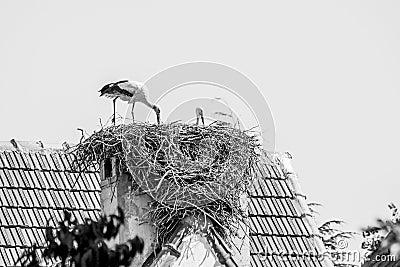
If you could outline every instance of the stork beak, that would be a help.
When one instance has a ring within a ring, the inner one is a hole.
[[[154,110],[156,114],[157,120],[158,125],[160,125],[160,109],[156,106],[154,106],[153,109]]]

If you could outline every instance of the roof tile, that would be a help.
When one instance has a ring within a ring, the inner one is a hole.
[[[267,169],[269,174],[268,177],[269,178],[276,179],[277,177],[273,170],[272,169],[270,164],[265,164],[265,168]]]
[[[22,159],[24,163],[24,165],[26,169],[30,169],[34,168],[33,164],[28,154],[24,152],[22,154],[22,152],[19,154]]]
[[[23,152],[18,151],[14,151],[13,154],[18,164],[20,169],[27,169],[28,167],[26,166],[24,161],[22,157]]]
[[[9,170],[8,173],[13,184],[13,186],[18,187],[23,186],[23,183],[21,186],[19,183],[19,179],[16,177],[20,176],[18,174],[19,173],[18,169],[14,169],[16,170]],[[17,173],[17,176],[16,174]]]
[[[2,179],[0,179],[0,187],[8,187],[9,185],[8,181],[5,177],[6,174],[5,174],[3,169],[0,169],[0,177],[2,177]]]
[[[45,163],[44,163],[40,153],[38,152],[34,153],[32,153],[31,156],[35,158],[39,165],[39,168],[37,169],[42,170],[47,170],[47,168],[45,168]]]
[[[8,224],[7,220],[6,219],[5,215],[3,211],[3,208],[0,208],[0,226],[7,226]]]
[[[63,164],[62,165],[62,161],[59,153],[54,153],[50,154],[50,155],[54,163],[57,168],[57,170],[61,171],[65,171],[65,168]]]
[[[283,191],[284,196],[292,198],[293,196],[293,192],[290,188],[288,184],[288,180],[279,180],[280,185]]]
[[[90,173],[89,176],[94,185],[94,189],[100,191],[101,191],[100,181],[100,177],[99,173]]]
[[[8,182],[8,186],[14,187],[15,186],[16,186],[14,181],[13,180],[11,176],[10,170],[6,169],[3,169],[3,174],[4,172],[5,179],[3,179],[3,182],[7,182],[6,181]]]
[[[269,189],[268,183],[266,179],[262,178],[258,178],[260,179],[255,179],[258,181],[256,193],[258,194],[255,196],[260,196],[271,197],[272,195],[271,191]]]
[[[278,178],[284,179],[285,177],[280,167],[278,169],[277,165],[271,165],[271,167],[274,173],[275,173],[275,177]]]
[[[13,152],[11,151],[5,151],[4,154],[5,152],[6,160],[7,158],[9,164],[11,168],[17,168],[19,167],[17,161],[16,163],[16,159],[13,156]]]
[[[44,168],[42,169],[47,170],[51,170],[51,164],[48,160],[48,158],[46,154],[47,153],[38,153],[38,154],[42,160],[43,164],[44,164]]]
[[[55,189],[59,188],[55,180],[51,177],[50,172],[46,171],[47,172],[38,172],[40,173],[39,180],[43,185],[42,184],[42,188],[46,188],[47,190],[51,189]],[[61,187],[60,189],[62,189]],[[46,187],[43,187],[44,186]]]
[[[81,190],[81,188],[79,188],[77,184],[75,184],[76,179],[72,173],[68,172],[64,172],[65,175],[67,179],[68,183],[69,184],[71,189],[73,188],[73,189],[77,190]]]
[[[73,170],[72,169],[69,162],[67,157],[66,154],[62,153],[60,155],[59,153],[60,159],[63,165],[65,170],[69,171]]]
[[[5,168],[4,163],[3,165],[2,157],[0,157],[0,169]],[[2,154],[1,152],[0,154]],[[0,264],[0,266],[1,266],[1,265]]]
[[[26,156],[29,157],[30,161],[33,166],[33,168],[31,169],[41,170],[41,167],[39,162],[35,154],[37,153],[34,152],[29,152],[31,153],[27,153]]]
[[[28,179],[26,173],[29,171],[23,170],[18,170],[18,172],[16,174],[17,179],[19,186],[20,187],[22,188],[29,187]]]
[[[0,189],[0,206],[8,206],[9,204],[8,205],[8,200],[6,199],[5,192],[2,190],[6,190],[1,188]]]
[[[30,171],[25,171],[23,172],[25,176],[24,179],[26,186],[26,188],[34,188],[36,187],[33,181],[35,179],[34,176],[35,175],[33,170],[28,170]]]
[[[1,168],[10,168],[10,164],[9,164],[5,153],[0,153],[1,164]]]
[[[19,189],[19,190],[21,197],[26,205],[25,207],[33,207],[33,202],[29,194],[29,190],[23,190]]]
[[[5,192],[6,197],[10,206],[15,207],[17,206],[17,202],[14,195],[13,191],[15,190],[12,189],[6,189]]]
[[[56,186],[56,188],[61,189],[65,189],[66,187],[62,180],[63,179],[60,179],[59,175],[56,175],[56,172],[52,171],[51,171],[49,172],[48,173],[48,179],[49,179],[53,180]]]
[[[0,231],[0,244],[6,244],[6,240],[4,235],[2,231]],[[1,263],[0,266],[2,266]],[[0,228],[1,230],[1,226]],[[1,255],[0,257],[1,259]]]
[[[53,170],[57,170],[57,168],[51,156],[51,153],[45,153],[41,155],[46,158],[46,161],[48,165],[49,169],[50,170],[55,171]]]

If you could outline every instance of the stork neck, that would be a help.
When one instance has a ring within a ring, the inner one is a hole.
[[[143,102],[147,107],[148,105],[148,107],[153,109],[155,105],[147,100],[148,99],[144,99]]]

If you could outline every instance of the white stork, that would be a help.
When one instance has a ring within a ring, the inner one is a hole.
[[[132,103],[132,109],[131,111],[132,115],[132,119],[134,119],[134,114],[133,110],[136,102],[140,102],[144,104],[155,111],[157,118],[157,123],[160,124],[160,109],[154,104],[149,101],[149,94],[147,89],[142,83],[134,81],[123,80],[117,82],[108,84],[103,87],[100,91],[100,96],[104,96],[108,97],[113,98],[113,108],[114,112],[112,121],[115,125],[115,103],[118,98],[129,103]]]
[[[201,118],[201,120],[204,127],[205,122],[204,124],[204,112],[202,108],[201,107],[197,107],[196,110],[196,117],[197,119],[196,122],[198,126]]]

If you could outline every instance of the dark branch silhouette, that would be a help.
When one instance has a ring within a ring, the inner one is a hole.
[[[122,209],[119,206],[117,214],[107,216],[103,215],[97,222],[87,218],[83,224],[78,224],[76,220],[72,220],[71,214],[64,210],[64,219],[60,221],[57,229],[55,230],[48,226],[46,230],[46,246],[41,257],[38,256],[38,248],[35,246],[29,249],[20,257],[16,263],[20,263],[22,266],[31,267],[39,267],[41,262],[45,261],[60,262],[60,266],[65,266],[86,267],[90,266],[97,267],[107,267],[130,266],[137,253],[142,253],[144,246],[143,240],[137,236],[122,244],[116,245],[115,249],[109,249],[105,241],[117,237],[121,225],[124,224],[125,217]]]

